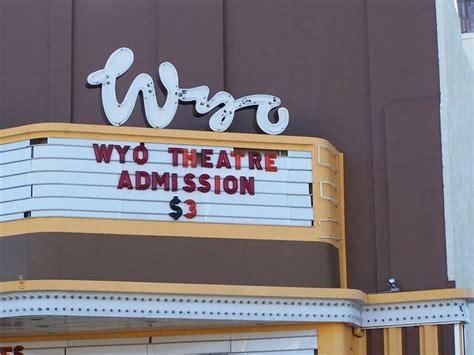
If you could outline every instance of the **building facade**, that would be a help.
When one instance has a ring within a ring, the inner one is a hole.
[[[0,347],[5,354],[106,354],[249,353],[336,354],[469,354],[469,303],[473,297],[470,227],[472,162],[473,67],[470,34],[463,34],[455,0],[337,1],[254,0],[101,0],[0,1],[0,200]]]

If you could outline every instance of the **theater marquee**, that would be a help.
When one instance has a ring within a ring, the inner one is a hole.
[[[1,221],[22,221],[28,218],[85,218],[112,221],[116,220],[162,222],[168,225],[185,222],[206,225],[204,236],[213,235],[212,225],[252,225],[252,236],[337,243],[343,238],[342,177],[342,157],[328,141],[315,138],[293,137],[276,137],[257,135],[169,130],[165,131],[130,127],[107,127],[80,125],[41,124],[5,130],[0,148],[2,162],[0,183],[1,197]],[[224,236],[245,237],[247,230],[230,228]],[[199,233],[183,226],[182,235]],[[162,224],[156,233],[164,233]]]
[[[206,139],[196,139],[197,144],[167,143],[106,140],[78,138],[43,137],[39,139],[28,139],[2,145],[2,181],[2,221],[16,220],[28,217],[69,217],[217,223],[297,226],[313,228],[320,227],[326,223],[338,223],[337,208],[339,201],[338,164],[337,153],[327,142],[304,148],[296,145],[278,144],[263,147],[258,142],[252,147],[229,144],[223,140],[220,145],[209,145]],[[319,211],[326,211],[328,215],[318,219]],[[313,177],[326,175],[316,183]],[[317,157],[313,157],[313,149]]]

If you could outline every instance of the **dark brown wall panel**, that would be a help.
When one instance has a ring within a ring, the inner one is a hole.
[[[0,238],[0,250],[6,250],[16,258],[0,259],[0,281],[19,279],[17,274],[23,274],[27,280],[44,279],[98,280],[119,281],[220,284],[313,287],[339,287],[338,253],[336,248],[325,243],[250,240],[193,238],[89,235],[80,234],[39,233],[35,234]]]
[[[384,352],[384,336],[383,329],[369,329],[371,330],[366,330],[367,334],[367,355],[382,355]]]
[[[439,354],[446,355],[455,355],[455,348],[456,350],[454,335],[454,325],[450,324],[446,324],[444,325],[438,325],[438,344]]]
[[[415,326],[411,327],[402,328],[402,338],[403,354],[400,355],[420,355],[420,346],[419,327]],[[440,354],[444,354],[442,351]]]
[[[372,165],[373,182],[374,236],[376,248],[377,268],[377,290],[382,291],[387,289],[386,280],[397,270],[392,270],[391,266],[403,262],[403,254],[396,254],[396,260],[391,262],[390,239],[397,231],[390,229],[397,224],[389,220],[389,203],[387,192],[392,188],[388,185],[385,146],[385,127],[384,108],[394,101],[439,96],[439,83],[437,57],[435,6],[434,0],[421,0],[417,1],[405,0],[389,1],[367,0],[368,53],[370,64],[369,68],[373,167]],[[433,103],[433,109],[437,109],[438,113],[429,118],[439,122],[439,104]],[[437,257],[426,262],[440,265],[446,262]],[[439,131],[425,139],[436,141],[440,141]],[[439,240],[443,236],[434,234],[433,239]],[[438,213],[439,220],[443,220],[443,215]],[[437,287],[444,285],[442,279]],[[410,234],[412,238],[416,238],[416,234]]]
[[[376,266],[373,238],[370,164],[371,166],[371,149],[367,47],[367,34],[364,1],[311,1],[273,0],[270,7],[267,0],[230,0],[225,3],[225,30],[226,88],[237,97],[251,93],[271,93],[280,97],[283,105],[290,110],[290,124],[284,134],[324,137],[330,140],[345,154],[346,192],[346,221],[349,279],[349,286],[374,291]],[[248,110],[237,114],[231,129],[246,132],[253,132],[254,110]]]
[[[22,1],[10,0],[1,0],[0,5],[0,114],[1,128],[11,127],[27,123],[52,121],[61,122],[70,122],[71,83],[71,27],[72,9],[71,0],[26,0]]]
[[[0,267],[1,281],[10,280],[18,280],[20,275],[26,276],[28,270],[27,259],[25,256],[28,247],[26,238],[4,238],[4,240],[0,242]]]
[[[111,53],[121,47],[127,47],[133,50],[135,55],[135,60],[130,70],[117,80],[117,97],[120,102],[137,74],[145,72],[155,77],[158,70],[159,61],[158,48],[158,2],[154,0],[131,1],[127,0],[76,0],[74,4],[73,39],[73,108],[72,122],[79,123],[107,124],[102,109],[99,87],[86,88],[86,76],[95,70],[102,69]],[[141,106],[138,101],[127,125],[144,126],[145,122]]]
[[[158,31],[159,62],[170,61],[176,66],[180,80],[180,86],[184,88],[206,85],[210,88],[210,98],[219,91],[224,90],[224,79],[223,0],[159,0]],[[181,104],[178,109],[177,115],[169,127],[179,129],[186,129],[209,130],[209,115],[203,116],[194,115],[194,106],[190,104]]]
[[[438,97],[419,100],[403,101],[388,106],[385,111],[386,144],[388,187],[389,249],[390,269],[402,290],[428,289],[448,287],[444,261],[446,257],[445,250],[443,208],[443,191],[441,159],[441,141],[429,138],[440,134],[439,105]]]

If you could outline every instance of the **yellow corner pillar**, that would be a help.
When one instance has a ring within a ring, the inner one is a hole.
[[[398,355],[402,354],[402,335],[401,328],[385,328],[384,331],[384,355]]]
[[[438,355],[438,330],[436,325],[431,325],[427,326],[420,326],[419,330],[420,350],[420,355]]]
[[[354,345],[352,327],[342,324],[337,323],[335,324],[326,324],[317,327],[318,341],[318,355],[353,355]]]
[[[356,355],[367,355],[367,331],[364,330],[360,328],[354,328],[353,331],[353,335],[354,335],[353,339],[354,343],[353,346],[354,350],[353,354]]]

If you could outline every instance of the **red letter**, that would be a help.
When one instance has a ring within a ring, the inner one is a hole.
[[[230,175],[224,178],[223,183],[224,187],[224,191],[229,194],[233,194],[237,191],[238,187],[238,181],[234,176]]]
[[[21,352],[25,349],[24,348],[23,346],[17,346],[12,350],[14,351],[14,355],[23,355],[23,352]]]
[[[175,148],[169,147],[168,150],[169,153],[172,153],[172,165],[174,166],[178,166],[178,155],[183,152],[183,149],[179,148]]]
[[[195,177],[196,176],[192,173],[189,173],[184,176],[184,181],[186,185],[186,186],[183,187],[183,190],[187,192],[192,192],[196,189],[196,185],[193,180]]]
[[[229,159],[226,151],[225,150],[221,150],[218,157],[216,165],[216,168],[220,168],[223,166],[224,166],[228,169],[232,168],[231,167]]]
[[[178,189],[178,184],[177,179],[178,177],[176,173],[172,173],[171,177],[172,187],[172,191],[177,191]]]
[[[14,350],[10,347],[2,347],[1,349],[0,347],[0,352],[1,350],[0,354],[3,355],[8,355],[8,353],[13,351]]]
[[[182,152],[183,158],[183,167],[188,167],[188,163],[191,162],[191,167],[195,168],[197,165],[197,154],[196,149],[192,149],[190,154],[187,149],[183,149],[183,154]]]
[[[206,193],[210,191],[211,187],[210,183],[207,180],[211,177],[207,174],[201,174],[199,178],[199,183],[202,185],[198,187],[198,190],[201,192]]]
[[[93,147],[96,159],[98,163],[102,162],[102,159],[105,163],[109,163],[110,161],[114,146],[109,144],[106,148],[105,144],[101,144],[100,147],[96,144],[94,142]]]
[[[245,177],[240,177],[240,194],[245,195],[247,190],[250,196],[255,194],[254,181],[254,177],[249,177],[248,179]]]
[[[119,162],[121,163],[125,163],[125,156],[128,151],[130,147],[129,145],[125,145],[123,148],[119,145],[114,145],[114,146],[117,151],[119,155]]]
[[[233,158],[234,157],[235,162],[235,166],[236,170],[240,170],[241,168],[241,158],[245,156],[245,153],[241,152],[231,151],[230,154]]]
[[[189,207],[189,212],[183,215],[187,218],[189,219],[193,219],[197,214],[196,202],[195,201],[191,199],[188,199],[184,201]]]
[[[129,173],[127,170],[123,170],[120,175],[117,188],[120,189],[121,189],[125,187],[128,189],[133,189],[133,188],[129,174]]]
[[[149,188],[150,186],[150,176],[147,172],[143,171],[136,171],[135,174],[135,179],[136,183],[135,188],[137,190],[145,190]],[[143,178],[144,180],[141,179]]]
[[[275,165],[275,160],[277,159],[277,155],[274,153],[266,153],[264,154],[265,158],[265,170],[269,172],[277,172],[277,168]]]
[[[151,177],[151,185],[152,190],[157,190],[157,186],[163,186],[164,184],[164,189],[165,191],[169,191],[169,174],[168,172],[164,173],[160,178],[160,175],[156,172],[152,172]]]
[[[211,162],[210,161],[212,153],[213,155],[213,150],[211,149],[202,149],[201,152],[201,166],[204,168],[211,168],[213,167],[213,163]]]
[[[262,158],[260,153],[258,152],[250,152],[248,153],[249,161],[249,169],[254,170],[252,169],[262,170],[261,161]]]
[[[147,148],[143,145],[142,146],[141,144],[134,148],[133,153],[133,159],[137,164],[141,165],[145,164],[148,160],[148,152]],[[139,155],[141,152],[142,157],[140,159]]]
[[[214,178],[215,182],[214,180],[214,190],[215,194],[220,194],[220,176],[218,175],[217,174]]]

